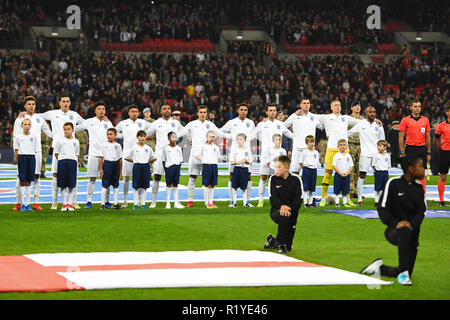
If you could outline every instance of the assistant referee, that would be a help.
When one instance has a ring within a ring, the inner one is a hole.
[[[445,185],[447,176],[450,166],[450,106],[447,104],[445,112],[447,116],[447,120],[439,124],[435,132],[434,144],[435,148],[439,151],[439,171],[440,175],[438,183],[438,190],[440,202],[440,206],[445,207],[446,205],[444,199]]]
[[[399,147],[402,158],[406,155],[417,155],[422,159],[424,168],[427,169],[427,164],[431,159],[431,138],[430,134],[431,130],[429,121],[427,117],[420,115],[421,109],[421,104],[419,100],[415,99],[410,101],[409,106],[412,114],[402,119],[398,128],[399,132]],[[426,179],[424,177],[418,181],[421,183],[426,195]]]
[[[387,225],[385,232],[386,239],[392,244],[398,247],[398,251],[399,263],[398,267],[386,266],[380,258],[376,259],[368,266],[363,269],[360,273],[369,274],[376,274],[391,277],[396,277],[399,283],[405,285],[411,285],[411,278],[419,246],[419,241],[420,227],[424,218],[427,208],[423,187],[414,180],[424,178],[425,172],[422,159],[416,155],[408,155],[402,159],[402,169],[404,173],[401,177],[395,177],[390,179],[387,183],[378,203],[377,209],[380,218],[383,223]]]

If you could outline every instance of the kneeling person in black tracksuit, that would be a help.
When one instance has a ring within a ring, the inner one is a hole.
[[[272,175],[269,180],[269,194],[271,206],[270,216],[273,221],[278,224],[278,233],[275,239],[270,233],[263,248],[270,249],[278,249],[279,253],[288,253],[292,248],[292,244],[295,233],[298,213],[302,203],[302,183],[300,177],[289,173],[290,163],[290,159],[286,156],[279,156],[275,164],[275,175]]]
[[[381,221],[388,226],[385,232],[386,239],[392,244],[398,246],[398,251],[399,263],[398,267],[386,266],[381,259],[376,259],[368,266],[361,271],[361,273],[370,274],[377,274],[390,277],[397,277],[399,284],[411,285],[410,278],[412,274],[418,250],[420,227],[427,209],[426,201],[424,198],[424,190],[422,185],[414,180],[419,179],[423,179],[425,172],[423,165],[423,161],[418,155],[408,155],[403,159],[402,166],[404,174],[400,177],[391,178],[387,183],[378,202],[377,208]]]

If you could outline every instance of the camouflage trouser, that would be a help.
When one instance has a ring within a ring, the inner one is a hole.
[[[350,182],[350,194],[357,194],[357,184],[359,176],[359,163],[361,148],[360,150],[360,145],[359,143],[357,144],[349,142],[349,151],[353,161],[354,165],[353,169],[351,173]]]
[[[49,154],[49,151],[51,147],[51,142],[50,144],[46,143],[44,144],[42,144],[42,164],[41,171],[45,171],[47,159]]]
[[[321,164],[324,164],[326,151],[327,147],[327,144],[328,140],[324,139],[319,142],[320,152],[320,158],[319,160]]]
[[[80,153],[78,157],[78,165],[81,166],[85,166],[85,162],[84,159],[87,147],[87,145],[85,144],[80,144]]]

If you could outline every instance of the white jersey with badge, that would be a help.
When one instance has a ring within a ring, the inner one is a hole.
[[[56,142],[64,137],[64,124],[68,122],[72,123],[75,129],[77,124],[81,124],[85,121],[77,112],[69,110],[69,111],[65,113],[62,110],[59,109],[55,110],[50,110],[44,113],[40,114],[42,118],[51,122],[51,128],[53,136],[52,147],[55,148]],[[72,136],[75,137],[75,131]]]
[[[153,158],[154,153],[151,147],[149,147],[146,143],[142,146],[136,144],[128,153],[126,157],[127,159],[131,158],[133,161],[133,163],[137,163],[142,164],[149,163],[149,159]]]
[[[203,121],[203,122],[197,119],[188,123],[182,130],[180,130],[178,134],[181,136],[186,136],[190,137],[192,143],[191,152],[192,155],[197,156],[201,151],[202,147],[206,142],[206,134],[209,130],[213,130],[216,134],[216,138],[221,135],[219,130],[214,123],[207,120]]]
[[[232,138],[232,145],[237,145],[236,139],[237,135],[242,133],[246,135],[246,139],[245,144],[246,147],[250,147],[250,141],[251,135],[255,128],[254,121],[247,118],[241,121],[238,117],[231,120],[227,121],[223,127],[219,130],[222,132],[231,134]]]
[[[38,147],[37,152],[42,152],[41,141],[41,131],[45,133],[48,137],[52,138],[53,135],[48,125],[44,119],[40,115],[35,113],[31,116],[26,113],[24,118],[17,118],[14,123],[13,134],[13,138],[19,134],[23,134],[23,130],[21,126],[23,119],[31,119],[31,126],[30,133],[35,136],[38,141]]]
[[[97,117],[93,117],[86,120],[81,124],[75,127],[75,131],[87,130],[89,137],[89,151],[88,156],[101,156],[101,149],[104,144],[107,143],[107,129],[114,127],[110,121],[99,120]]]
[[[327,148],[338,149],[338,141],[341,139],[345,139],[348,145],[348,129],[349,125],[353,126],[357,124],[363,120],[356,119],[347,115],[337,115],[333,114],[317,115],[319,120],[323,125],[326,131],[326,134],[328,138]]]
[[[278,157],[282,155],[286,156],[287,155],[286,150],[280,147],[281,148],[278,148],[272,147],[268,153],[268,159],[270,163],[270,165],[269,167],[274,170],[275,170],[275,161]]]
[[[250,139],[258,138],[261,143],[261,155],[267,154],[273,144],[273,135],[276,134],[285,135],[289,138],[293,139],[295,137],[291,131],[287,129],[283,122],[276,119],[272,121],[268,120],[267,121],[258,123],[255,130],[252,133]]]
[[[202,147],[201,158],[202,164],[218,164],[219,159],[221,156],[219,148],[216,144],[211,144],[205,143]]]
[[[38,147],[40,147],[40,142],[38,145],[38,140],[36,136],[30,133],[31,134],[26,135],[22,133],[15,136],[13,140],[13,146],[14,150],[18,150],[18,154],[21,155],[35,155],[38,150]]]
[[[147,130],[151,125],[148,121],[141,119],[137,119],[134,121],[130,119],[126,119],[117,124],[116,129],[119,137],[123,137],[123,155],[127,155],[131,150],[136,145],[138,141],[137,136],[137,132],[140,130]]]
[[[391,167],[391,159],[389,154],[387,153],[386,153],[383,155],[379,153],[378,153],[374,155],[372,161],[372,165],[375,169],[377,171],[388,171]]]
[[[116,142],[110,143],[111,142],[107,142],[102,145],[100,153],[100,156],[103,157],[104,161],[109,161],[114,162],[119,160],[123,157],[122,148],[120,144]]]
[[[78,161],[78,156],[80,152],[80,147],[79,140],[75,138],[69,139],[63,136],[63,137],[56,142],[56,145],[54,149],[54,153],[59,155],[58,156],[58,161],[61,160],[68,160],[66,159]]]
[[[163,150],[162,155],[162,159],[165,163],[165,167],[168,168],[174,165],[180,165],[183,161],[183,156],[181,147],[180,147],[176,145],[173,147],[169,145],[167,145]]]
[[[171,118],[167,120],[163,118],[159,118],[151,124],[150,128],[146,130],[147,135],[149,136],[156,133],[156,140],[155,151],[162,150],[165,146],[169,144],[168,133],[172,131],[176,133],[179,138],[183,132],[183,127],[179,121]]]
[[[229,161],[230,163],[234,162],[238,162],[246,159],[247,160],[251,162],[252,162],[252,155],[250,147],[246,146],[243,147],[245,148],[241,148],[233,144],[231,147],[229,157]],[[242,163],[240,164],[233,165],[236,167],[250,168],[251,164]]]
[[[320,165],[320,155],[318,151],[317,150],[313,150],[305,149],[305,151],[304,149],[300,155],[299,162],[300,163],[304,165],[302,166],[312,169],[316,169],[321,166]]]
[[[316,132],[316,128],[323,129],[323,124],[319,121],[319,117],[315,114],[309,112],[305,114],[298,115],[294,112],[284,123],[287,128],[292,128],[295,137],[293,140],[293,148],[300,150],[308,148],[305,141],[306,136],[311,135],[315,138]]]
[[[378,152],[377,145],[378,140],[384,140],[385,138],[384,128],[375,122],[371,123],[368,120],[364,119],[347,132],[349,136],[354,134],[359,133],[361,151],[360,156],[365,157],[372,157]]]
[[[342,174],[348,172],[349,168],[354,166],[354,164],[351,155],[347,153],[342,154],[341,152],[337,152],[334,157],[333,159],[332,166],[337,168]]]

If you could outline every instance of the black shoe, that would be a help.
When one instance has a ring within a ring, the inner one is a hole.
[[[308,206],[312,207],[317,207],[317,203],[313,202],[313,203]]]
[[[278,248],[278,253],[283,254],[285,254],[289,252],[290,250],[289,251],[287,247],[284,243],[283,245],[279,245]]]
[[[117,204],[112,207],[115,209],[120,210],[121,208],[122,207],[118,204]]]
[[[267,239],[267,240],[264,245],[264,248],[267,249],[276,249],[277,247],[275,245],[276,240],[273,236],[272,234],[268,234]]]
[[[446,207],[446,205],[445,201],[443,201],[439,203],[439,206],[442,207]]]
[[[304,204],[305,209],[306,208],[308,208],[312,205],[306,204]]]

